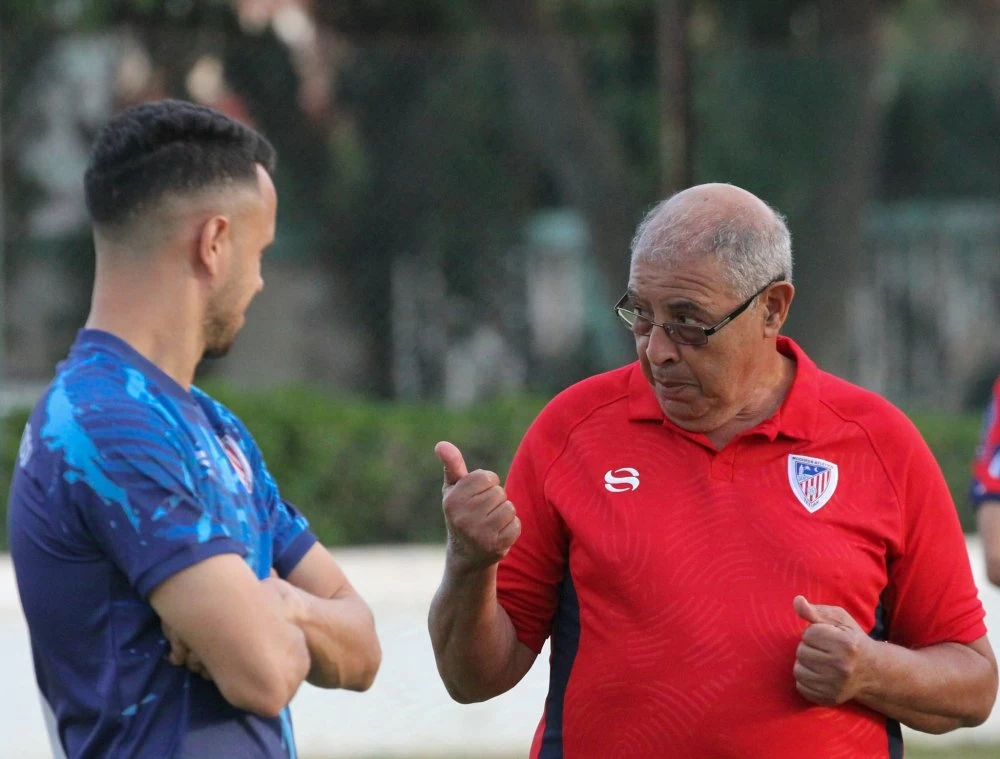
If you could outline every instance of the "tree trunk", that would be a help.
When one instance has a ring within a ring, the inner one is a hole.
[[[690,90],[690,47],[688,41],[689,22],[692,4],[691,0],[664,0],[657,7],[658,72],[660,84],[660,141],[661,183],[664,197],[688,187],[693,183],[693,137]]]
[[[825,0],[820,5],[820,30],[823,54],[831,56],[835,65],[848,72],[836,110],[836,122],[827,125],[831,132],[827,154],[820,166],[819,187],[808,228],[814,238],[798,242],[796,255],[798,295],[790,316],[789,331],[824,369],[849,378],[855,375],[855,355],[849,340],[851,300],[858,282],[871,268],[870,252],[865,249],[862,227],[866,211],[876,188],[880,132],[885,105],[877,90],[877,76],[881,59],[876,36],[877,15],[874,3]]]
[[[623,289],[627,281],[629,243],[642,211],[627,162],[612,124],[604,118],[588,93],[580,62],[565,40],[550,28],[536,0],[508,0],[504,3],[484,2],[480,6],[496,33],[510,73],[520,135],[552,176],[564,201],[580,210],[590,223],[595,253],[602,273],[603,295],[610,305],[614,294]]]

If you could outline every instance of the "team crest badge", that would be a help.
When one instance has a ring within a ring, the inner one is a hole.
[[[792,491],[799,501],[810,513],[814,513],[824,506],[834,494],[838,483],[838,465],[825,460],[796,455],[788,455],[788,476]]]
[[[234,439],[227,434],[220,441],[228,459],[241,482],[249,494],[253,492],[253,471],[242,449]]]

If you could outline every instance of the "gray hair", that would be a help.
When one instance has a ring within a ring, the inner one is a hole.
[[[646,258],[675,261],[683,257],[715,256],[724,266],[729,286],[737,297],[745,299],[774,279],[783,275],[786,281],[791,281],[793,265],[790,234],[784,217],[768,205],[772,218],[763,220],[745,215],[719,220],[717,211],[711,213],[688,205],[676,213],[663,212],[669,198],[652,207],[640,224],[631,243],[631,260]]]

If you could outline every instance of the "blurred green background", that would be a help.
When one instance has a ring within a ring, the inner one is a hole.
[[[821,366],[915,411],[981,411],[1000,362],[994,326],[1000,318],[1000,0],[417,0],[404,3],[364,0],[7,0],[0,6],[1,268],[0,409],[38,389],[64,354],[87,310],[93,258],[79,184],[91,138],[112,112],[145,99],[174,95],[211,105],[259,127],[278,147],[279,226],[276,245],[265,261],[266,287],[230,357],[203,365],[201,376],[260,391],[305,384],[337,397],[469,405],[507,395],[550,396],[576,379],[628,360],[630,343],[609,310],[627,282],[628,241],[646,209],[670,192],[700,181],[736,182],[787,214],[795,247],[797,293],[787,330]]]
[[[471,466],[506,472],[520,439],[544,401],[536,397],[505,398],[457,410],[430,403],[394,403],[357,399],[332,399],[316,391],[297,389],[245,393],[228,386],[209,386],[210,391],[233,410],[252,431],[285,498],[303,508],[321,541],[332,546],[375,543],[443,542],[445,534],[440,509],[441,470],[432,448],[443,437],[458,443]],[[981,420],[977,414],[916,413],[912,417],[940,463],[967,531],[975,527],[967,502],[970,455],[978,439]],[[0,463],[0,491],[6,492],[27,411],[10,414],[3,422],[3,459]],[[6,548],[5,500],[0,513],[0,551]]]

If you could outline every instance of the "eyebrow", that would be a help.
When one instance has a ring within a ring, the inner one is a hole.
[[[691,300],[682,298],[673,300],[668,299],[661,302],[664,305],[671,311],[676,312],[694,312],[709,317],[714,316],[705,307]],[[630,287],[627,290],[627,295],[630,300],[637,300],[643,301],[647,300],[641,297]]]
[[[666,305],[672,310],[676,310],[697,311],[707,313],[703,306],[687,299],[677,299],[679,300],[665,301]]]

